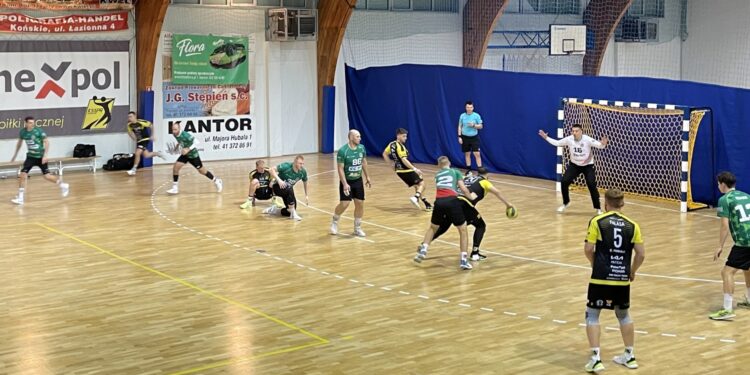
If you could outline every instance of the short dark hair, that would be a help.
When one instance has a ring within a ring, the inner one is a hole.
[[[398,128],[396,132],[396,135],[408,134],[408,131],[406,129],[402,128]]]
[[[35,118],[31,116],[28,116],[24,118],[24,122],[28,122],[30,120],[35,120]]]
[[[479,175],[487,175],[488,173],[488,169],[482,166],[477,168],[477,171]]]
[[[736,184],[736,178],[734,174],[730,172],[726,171],[725,171],[718,174],[717,179],[718,183],[722,183],[726,185],[726,186],[730,188],[734,188]]]
[[[133,114],[135,116],[137,116],[136,112],[132,111],[128,112],[128,115]]]
[[[473,105],[473,102],[471,100],[467,100],[465,103],[465,105]]]
[[[582,129],[582,125],[577,123],[576,123],[572,125],[572,128],[577,128]]]

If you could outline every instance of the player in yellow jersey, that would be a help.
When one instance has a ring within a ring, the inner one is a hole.
[[[425,210],[430,211],[432,208],[431,204],[422,196],[424,189],[424,182],[422,172],[411,164],[408,159],[408,151],[405,146],[408,135],[407,129],[399,128],[396,133],[396,140],[390,142],[383,152],[382,155],[387,164],[393,162],[396,173],[408,187],[415,187],[415,195],[410,198],[413,205],[421,209],[420,200],[424,205]]]

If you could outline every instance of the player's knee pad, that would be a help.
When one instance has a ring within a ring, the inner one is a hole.
[[[586,323],[588,325],[599,325],[599,317],[601,310],[588,307],[587,308],[585,313]]]
[[[622,325],[629,324],[633,323],[633,322],[629,314],[629,309],[620,309],[619,307],[615,307],[615,314],[621,326]]]

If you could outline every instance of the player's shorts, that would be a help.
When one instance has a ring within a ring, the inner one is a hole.
[[[462,145],[462,152],[469,152],[480,151],[480,140],[478,135],[474,136],[469,136],[461,135],[462,142],[461,147]]]
[[[190,158],[186,155],[181,155],[177,160],[177,162],[182,163],[189,163],[195,167],[196,169],[200,169],[203,167],[202,162],[199,156],[194,158]]]
[[[361,200],[365,200],[365,191],[363,182],[361,178],[354,180],[346,180],[350,187],[350,193],[348,196],[344,194],[343,185],[340,181],[339,186],[340,201],[350,201],[353,199]]]
[[[481,217],[477,209],[467,200],[463,198],[459,198],[464,215],[467,224],[472,225]]]
[[[411,187],[417,185],[422,181],[423,181],[422,177],[420,177],[420,175],[413,171],[398,173],[398,171],[397,174],[408,187]]]
[[[750,247],[745,247],[734,245],[732,248],[728,258],[726,262],[726,266],[747,271],[750,269]]]
[[[628,309],[630,306],[630,286],[599,285],[590,283],[588,288],[587,305],[588,307],[596,309],[606,309],[613,310],[616,305],[621,309]]]
[[[44,175],[49,174],[48,163],[42,163],[42,158],[38,158],[27,156],[24,162],[21,172],[24,173],[28,173],[35,166],[39,167]]]
[[[269,187],[265,187],[263,188],[259,188],[255,190],[254,196],[256,200],[268,200],[272,198],[273,197],[273,193],[271,188]]]
[[[293,186],[287,184],[287,186],[285,189],[281,189],[277,183],[272,186],[273,192],[276,196],[281,197],[284,203],[285,208],[291,206],[296,207],[296,199]]]
[[[142,141],[138,141],[136,147],[138,149],[147,150],[147,148],[150,142],[150,140],[140,140]]]
[[[435,200],[431,218],[431,223],[439,226],[445,223],[450,223],[455,226],[459,226],[465,224],[466,222],[461,202],[455,197],[446,197],[442,198],[439,198]]]

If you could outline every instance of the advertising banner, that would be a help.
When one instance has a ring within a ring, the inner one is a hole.
[[[121,9],[128,10],[133,8],[134,0],[0,0],[0,8],[21,9],[67,10],[106,10]]]
[[[244,37],[189,35],[173,34],[172,39],[172,73],[171,80],[173,84],[208,85],[215,85],[248,84],[249,61],[248,38]]]
[[[17,138],[25,116],[34,116],[38,124],[51,136],[119,132],[123,131],[122,126],[111,126],[112,118],[124,119],[129,111],[129,50],[127,41],[104,41],[94,42],[72,41],[0,41],[0,50],[4,62],[0,67],[0,139]]]
[[[91,32],[108,32],[124,30],[128,30],[128,12],[118,12],[114,13],[91,15],[73,15],[50,17],[33,17],[17,13],[0,13],[0,32],[19,33],[68,33]]]
[[[256,149],[254,125],[250,116],[216,116],[212,117],[190,117],[166,120],[168,130],[172,124],[179,121],[183,130],[192,133],[198,142],[198,149],[203,160],[240,159],[250,157]],[[165,150],[175,159],[179,156],[180,150],[173,135],[165,134]]]

